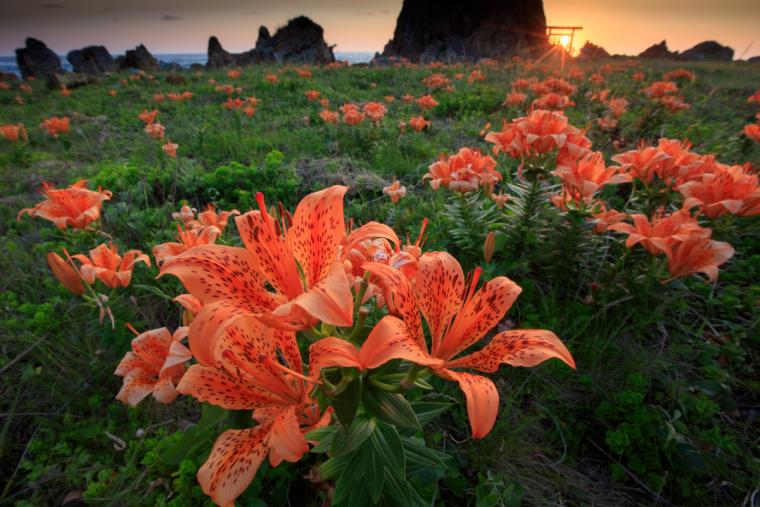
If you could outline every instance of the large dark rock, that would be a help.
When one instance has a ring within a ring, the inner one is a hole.
[[[760,55],[756,56],[754,56],[749,58],[747,61],[750,63],[759,63],[760,65]]]
[[[658,44],[655,44],[651,46],[638,55],[639,58],[656,59],[667,59],[674,58],[677,54],[677,52],[671,52],[668,48],[665,39]]]
[[[159,68],[159,62],[148,50],[142,43],[133,50],[127,50],[125,54],[116,58],[116,63],[120,69],[124,70],[128,69],[151,70],[155,70]]]
[[[610,54],[602,47],[587,41],[584,45],[580,50],[576,58],[583,60],[593,60],[605,58],[609,58]]]
[[[70,51],[67,56],[67,58],[73,68],[74,72],[80,72],[95,75],[100,75],[111,72],[115,69],[115,63],[113,58],[104,46],[88,46],[82,49]]]
[[[546,22],[542,0],[516,0],[508,1],[476,0],[464,1],[456,0],[404,0],[396,25],[393,37],[384,48],[383,56],[401,56],[413,61],[449,60],[477,60],[484,57],[502,59],[510,55],[538,49],[547,45]]]
[[[17,64],[23,78],[32,77],[48,78],[56,73],[62,73],[63,69],[58,55],[47,47],[45,43],[31,37],[26,39],[24,48],[15,49]]]
[[[266,26],[261,26],[255,48],[245,52],[236,54],[227,52],[216,37],[212,36],[209,40],[207,66],[211,68],[248,65],[260,63],[285,63],[324,64],[334,62],[335,58],[332,49],[325,41],[322,27],[306,17],[300,16],[289,21],[287,25],[281,28],[272,37]]]
[[[704,60],[729,61],[733,60],[734,50],[728,46],[724,46],[715,41],[704,41],[685,51],[679,54],[677,58],[683,60],[695,60],[699,61]]]

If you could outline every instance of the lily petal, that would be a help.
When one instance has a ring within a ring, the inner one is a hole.
[[[464,372],[455,371],[444,368],[434,370],[438,375],[448,380],[453,380],[458,382],[466,398],[468,418],[470,423],[473,438],[479,439],[485,437],[492,429],[498,414],[499,402],[499,394],[493,382],[485,377]]]
[[[428,324],[432,340],[432,350],[434,355],[439,348],[445,332],[451,320],[461,306],[464,298],[464,275],[458,261],[452,256],[446,252],[430,252],[421,256],[419,260],[415,286],[418,305]]]

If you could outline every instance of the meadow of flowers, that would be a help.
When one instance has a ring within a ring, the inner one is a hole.
[[[473,65],[415,65],[400,61],[387,68],[266,66],[220,71],[114,74],[93,86],[49,91],[39,82],[0,82],[0,336],[0,501],[12,505],[288,505],[753,504],[760,468],[757,425],[760,276],[760,68],[741,64],[682,64],[625,60],[565,65],[517,59]]]

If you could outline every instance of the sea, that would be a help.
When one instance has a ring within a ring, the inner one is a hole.
[[[205,65],[207,61],[207,56],[204,52],[199,54],[153,54],[157,59],[164,62],[172,63],[176,63],[184,68],[188,68],[193,64],[198,64]],[[342,61],[347,61],[351,64],[370,62],[375,53],[372,52],[335,52],[336,59]],[[13,73],[19,76],[19,71],[14,54],[9,56],[0,56],[0,71],[7,73]],[[73,70],[65,55],[59,55],[62,66],[65,70]]]

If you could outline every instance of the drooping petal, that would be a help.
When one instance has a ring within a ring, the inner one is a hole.
[[[308,444],[301,431],[298,419],[296,415],[297,406],[292,406],[283,411],[274,419],[270,433],[269,442],[270,452],[269,457],[271,466],[276,466],[284,460],[290,462],[297,462],[308,450]]]
[[[393,315],[386,315],[377,323],[360,349],[359,361],[363,369],[371,369],[376,368],[393,359],[401,359],[426,366],[443,364],[440,359],[428,355],[425,349],[421,348],[409,333],[408,327],[403,321]]]
[[[390,313],[402,319],[409,330],[409,334],[423,350],[428,351],[425,341],[418,307],[415,294],[410,282],[406,277],[403,272],[388,265],[370,262],[364,264],[364,269],[379,279],[377,284],[382,287],[386,304]]]
[[[293,219],[292,226],[287,230],[286,240],[287,244],[303,270],[309,287],[313,286],[325,277],[338,256],[338,250],[345,238],[345,230],[343,196],[349,188],[336,185],[308,195],[304,197],[297,207]]]
[[[231,410],[248,410],[280,403],[281,400],[252,385],[245,377],[231,375],[224,370],[195,364],[191,366],[184,375],[177,386],[178,392],[192,396],[201,402],[207,402],[220,407]]]
[[[214,354],[215,346],[218,339],[224,332],[226,327],[234,323],[238,320],[253,315],[250,311],[240,307],[233,301],[222,300],[203,305],[200,312],[193,319],[189,327],[189,345],[193,355],[200,364],[209,365],[216,365],[217,359]]]
[[[498,414],[499,402],[499,394],[493,382],[485,377],[464,372],[455,371],[443,368],[433,370],[440,376],[448,380],[453,380],[458,382],[466,398],[468,417],[472,431],[472,437],[477,439],[485,437],[492,429]]]
[[[460,358],[447,362],[446,367],[471,368],[485,372],[494,372],[498,370],[500,364],[505,363],[514,366],[533,367],[550,358],[558,358],[574,369],[575,363],[572,356],[565,346],[555,334],[547,330],[515,329],[496,334],[487,346],[481,350]]]
[[[418,305],[428,324],[432,340],[432,350],[434,354],[439,349],[443,335],[452,319],[463,303],[464,295],[464,275],[458,261],[452,256],[446,252],[430,252],[422,255],[419,260],[415,286]]]
[[[329,367],[354,367],[362,370],[362,365],[359,359],[359,350],[351,343],[346,340],[334,337],[326,337],[312,344],[309,348],[309,363],[310,377],[317,378],[320,376],[322,369]]]
[[[154,398],[159,402],[165,404],[170,403],[176,399],[179,393],[177,391],[173,383],[171,378],[164,378],[155,383],[152,393]]]
[[[152,376],[144,371],[138,370],[131,373],[124,377],[123,385],[116,397],[116,399],[134,407],[138,404],[145,398],[152,393],[155,382]]]
[[[499,323],[522,291],[518,285],[506,277],[501,276],[492,279],[487,282],[470,298],[466,302],[455,318],[439,349],[434,355],[448,360],[478,341],[490,330]]]
[[[246,490],[269,451],[268,442],[271,425],[265,424],[242,430],[226,430],[216,441],[209,457],[197,472],[197,479],[204,492],[218,505],[224,507],[229,507],[233,505],[236,498]]]
[[[348,327],[352,325],[353,317],[353,299],[343,265],[340,261],[334,260],[331,269],[324,278],[297,297],[277,307],[268,315],[261,315],[262,320],[269,324],[284,329],[298,330],[310,327],[314,323],[302,323],[303,319],[302,311],[313,319],[328,324],[340,327]]]

